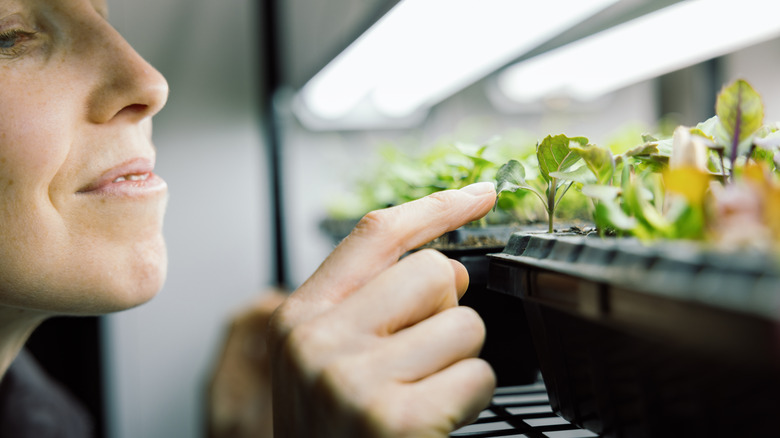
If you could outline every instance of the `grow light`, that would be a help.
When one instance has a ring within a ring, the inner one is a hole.
[[[592,100],[615,90],[771,39],[780,35],[779,5],[765,0],[686,0],[562,47],[506,68],[496,79],[496,84],[503,95],[519,103],[537,102],[548,98],[567,97],[582,101]]]
[[[306,84],[296,98],[310,114],[322,120],[333,121],[346,118],[357,112],[389,118],[404,118],[433,105],[516,58],[531,49],[619,0],[554,0],[532,3],[515,0],[403,0]]]

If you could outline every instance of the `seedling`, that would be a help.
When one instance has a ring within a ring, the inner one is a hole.
[[[330,202],[329,214],[330,218],[351,219],[361,216],[369,211],[407,202],[435,192],[450,189],[458,189],[478,181],[494,181],[499,165],[507,160],[510,153],[515,154],[520,150],[524,153],[533,147],[514,137],[509,140],[496,137],[484,143],[476,144],[457,142],[443,142],[424,150],[411,153],[394,145],[388,145],[380,149],[381,162],[362,170],[363,177],[351,184],[350,190],[342,192]],[[508,223],[514,220],[510,211],[502,211],[481,219],[477,225],[484,225],[488,223]],[[518,199],[506,199],[508,205],[516,205]]]
[[[778,186],[777,171],[780,160],[780,136],[776,126],[763,126],[763,108],[760,97],[747,82],[740,80],[727,86],[719,93],[716,106],[717,115],[693,128],[678,127],[673,138],[659,141],[651,137],[644,137],[645,144],[612,159],[609,152],[594,146],[587,151],[576,147],[596,181],[582,186],[582,192],[594,200],[595,208],[594,220],[600,230],[610,229],[631,234],[645,240],[661,238],[674,239],[708,239],[724,241],[726,235],[773,234],[780,236],[772,218],[780,217],[780,190]],[[613,166],[615,170],[610,178],[609,168]]]
[[[537,196],[543,204],[548,216],[548,232],[552,233],[554,229],[554,222],[555,210],[563,197],[575,181],[583,174],[580,168],[575,166],[581,162],[581,157],[576,148],[588,145],[588,139],[583,137],[576,137],[570,138],[564,135],[548,136],[537,145],[536,155],[539,166],[540,182],[533,182],[526,181],[526,169],[518,160],[511,160],[501,167],[497,173],[497,192],[499,196],[503,192],[514,192],[521,189],[529,191]]]
[[[755,135],[763,125],[764,110],[760,95],[745,80],[738,80],[723,89],[717,98],[716,107],[716,114],[720,122],[716,127],[716,137],[721,142],[717,142],[729,149],[733,177],[733,170],[739,155],[749,156],[753,148],[753,139]]]

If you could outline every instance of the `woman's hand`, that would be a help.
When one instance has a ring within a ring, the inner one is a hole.
[[[474,310],[456,305],[469,284],[465,267],[433,250],[418,251],[400,260],[402,255],[450,230],[482,217],[493,206],[496,196],[492,183],[479,183],[460,190],[444,191],[400,206],[369,213],[325,261],[312,277],[285,301],[272,319],[270,341],[272,360],[275,438],[298,437],[390,437],[413,436],[446,437],[452,430],[474,419],[490,400],[496,378],[488,364],[477,358],[484,339],[484,325]]]
[[[270,289],[262,293],[232,318],[208,384],[206,396],[206,426],[208,438],[270,438],[273,434],[271,396],[271,381],[270,360],[267,349],[268,326],[272,314],[288,295],[284,290]]]

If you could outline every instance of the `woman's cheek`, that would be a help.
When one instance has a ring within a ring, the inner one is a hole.
[[[59,314],[99,314],[126,309],[143,303],[155,296],[165,282],[167,267],[167,254],[162,232],[162,225],[166,197],[132,206],[108,202],[74,203],[64,213],[53,208],[47,197],[41,196],[31,202],[9,202],[9,198],[0,199],[3,208],[0,212],[0,255],[13,255],[0,259],[0,304]]]

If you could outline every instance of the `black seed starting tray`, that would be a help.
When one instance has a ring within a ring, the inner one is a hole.
[[[503,252],[491,255],[487,289],[521,298],[553,411],[572,423],[609,438],[777,436],[776,415],[780,408],[780,278],[774,258],[756,253],[720,253],[696,245],[676,243],[646,246],[633,240],[518,234],[513,235]]]

